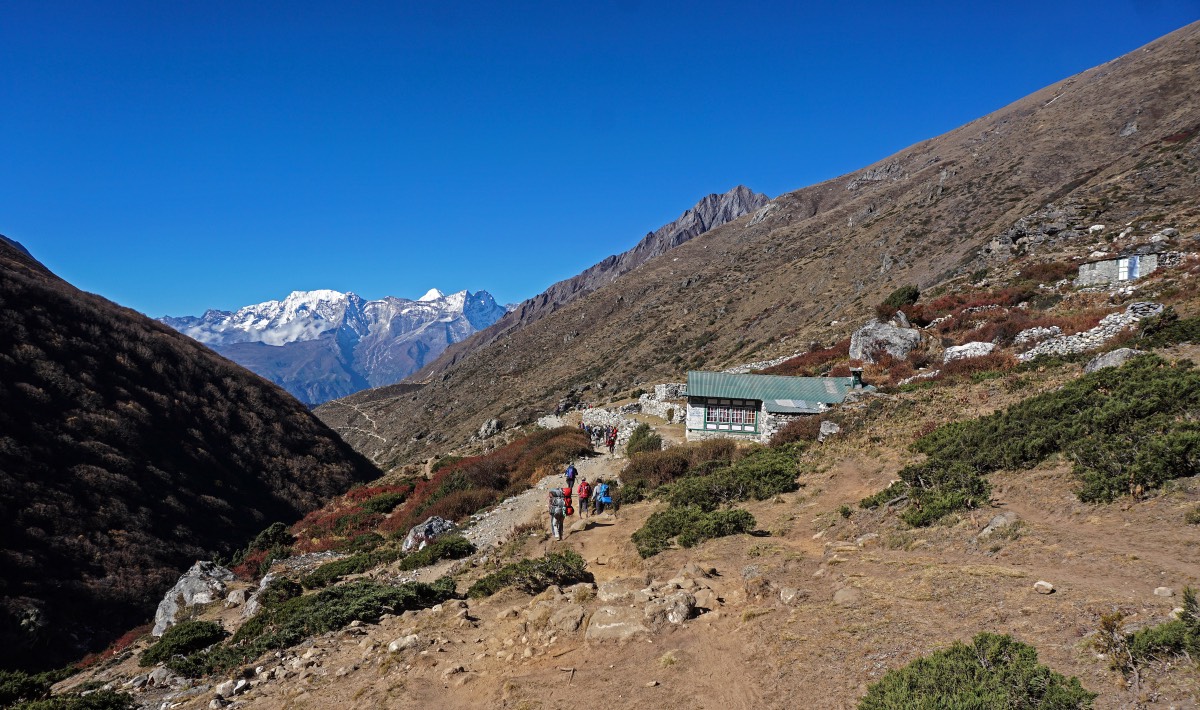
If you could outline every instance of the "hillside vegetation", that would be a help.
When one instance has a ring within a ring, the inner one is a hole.
[[[86,650],[99,650],[122,632],[150,617],[162,594],[193,561],[230,553],[273,521],[294,520],[355,483],[379,476],[379,471],[280,389],[144,316],[73,288],[7,242],[0,245],[0,395],[0,667],[42,668],[76,659]]]

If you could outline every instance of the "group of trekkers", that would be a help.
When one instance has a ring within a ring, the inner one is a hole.
[[[618,437],[618,430],[616,426],[608,425],[587,425],[580,422],[580,428],[584,430],[591,439],[593,446],[598,446],[603,445],[607,447],[611,456],[616,446]]]
[[[555,540],[562,540],[564,536],[564,519],[577,513],[580,518],[603,513],[612,503],[611,491],[608,483],[598,479],[594,486],[584,477],[580,476],[572,462],[565,471],[566,485],[561,488],[552,488],[549,495],[549,513],[551,521],[551,531]],[[572,504],[573,499],[578,501],[578,511]],[[574,484],[579,477],[578,487]]]

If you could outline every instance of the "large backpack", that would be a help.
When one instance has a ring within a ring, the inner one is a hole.
[[[562,490],[558,489],[551,489],[549,495],[549,513],[553,516],[561,516],[565,514],[566,506]]]
[[[578,495],[581,501],[585,499],[590,498],[591,490],[590,484],[585,481],[580,483],[578,491]]]
[[[597,495],[601,503],[607,504],[611,503],[611,498],[609,492],[609,487],[607,483],[601,483],[597,490]]]

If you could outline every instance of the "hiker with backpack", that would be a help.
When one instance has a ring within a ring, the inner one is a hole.
[[[572,462],[566,469],[565,476],[568,490],[572,489],[577,475],[577,471]]]
[[[594,510],[595,514],[602,514],[607,506],[612,503],[609,484],[599,479],[596,486],[594,498],[595,504]]]
[[[552,488],[549,494],[549,513],[551,524],[551,532],[555,540],[562,540],[564,533],[563,523],[566,512],[567,506],[562,489],[556,488]]]
[[[582,477],[578,489],[578,493],[579,517],[582,519],[585,515],[589,513],[589,506],[591,495],[591,487],[586,478]]]

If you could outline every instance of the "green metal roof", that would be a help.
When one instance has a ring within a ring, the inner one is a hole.
[[[737,374],[697,371],[689,371],[687,377],[687,396],[749,399],[766,401],[768,411],[779,411],[810,410],[813,403],[833,404],[842,402],[851,390],[852,377],[795,377],[771,375]],[[873,386],[865,386],[864,391],[875,391]]]

